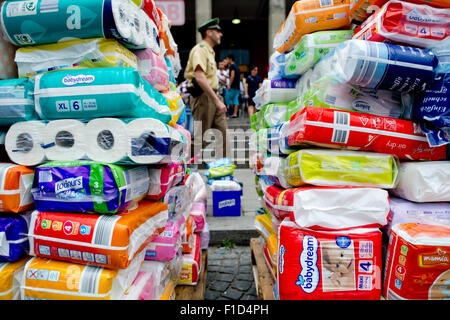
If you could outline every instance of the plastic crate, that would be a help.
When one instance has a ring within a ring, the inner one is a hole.
[[[241,202],[242,190],[238,191],[212,191],[213,211],[213,216],[241,216]]]

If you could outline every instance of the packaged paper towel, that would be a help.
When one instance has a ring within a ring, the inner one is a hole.
[[[71,118],[87,120],[102,117],[128,117],[133,118],[148,117],[158,119],[168,124],[172,117],[169,107],[165,98],[140,76],[136,69],[124,67],[113,67],[111,68],[95,68],[58,71],[37,75],[35,79],[35,97],[36,111],[42,119],[64,119]]]
[[[401,162],[399,169],[399,181],[397,187],[391,191],[393,194],[401,198],[416,202],[450,202],[450,161],[428,161],[426,162]]]
[[[145,197],[149,187],[149,169],[145,166],[120,166],[89,161],[53,161],[37,167],[33,184],[32,194],[37,211],[102,213],[114,214],[128,209]]]
[[[26,79],[9,79],[7,80],[0,80],[0,126],[9,126],[17,122],[35,120],[39,119],[34,107],[34,99],[33,95],[34,89],[34,84]]]
[[[25,257],[15,262],[0,262],[0,300],[20,300],[20,284],[23,278],[24,270],[25,265],[29,259],[29,257]]]
[[[135,54],[114,39],[94,38],[91,39],[78,39],[56,43],[19,48],[16,52],[15,58],[18,68],[19,77],[31,77],[37,74],[42,73],[65,69],[79,69],[101,67],[130,67],[138,70],[138,63]]]
[[[0,212],[18,213],[29,209],[33,208],[33,200],[31,196],[31,190],[34,173],[34,169],[11,163],[0,163]]]

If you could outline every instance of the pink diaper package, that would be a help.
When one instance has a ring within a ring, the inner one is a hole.
[[[199,233],[200,232],[204,229],[206,217],[206,208],[205,203],[201,201],[202,202],[198,202],[194,203],[189,214],[193,217],[195,224],[193,232],[195,233]]]
[[[184,180],[185,174],[185,165],[181,162],[173,163],[162,165],[158,167],[152,168],[150,171],[150,185],[149,190],[147,194],[146,199],[153,200],[157,200],[162,199],[168,190],[174,186],[178,185]]]
[[[143,50],[138,50],[135,52],[138,62],[138,70],[140,75],[145,79],[152,85],[154,89],[160,92],[169,90],[169,72],[164,58],[156,54],[150,49],[145,49]]]
[[[184,227],[186,219],[183,215],[177,215],[172,219],[170,219],[165,228],[163,232],[157,236],[150,242],[146,248],[145,260],[169,261],[173,259],[176,255],[178,251],[181,247],[182,235],[182,230]]]

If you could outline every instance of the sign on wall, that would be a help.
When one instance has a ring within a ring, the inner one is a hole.
[[[173,26],[181,26],[185,24],[185,5],[184,0],[160,0],[155,2],[156,6],[163,12],[164,12]]]

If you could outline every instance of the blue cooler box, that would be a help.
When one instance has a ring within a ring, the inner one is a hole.
[[[213,211],[213,216],[241,216],[241,202],[242,190],[238,191],[212,191]]]

